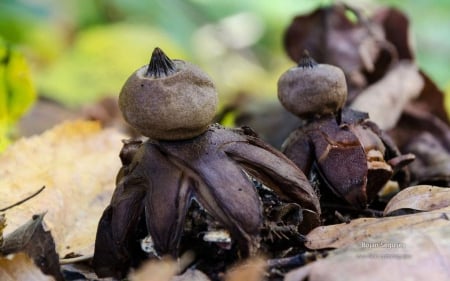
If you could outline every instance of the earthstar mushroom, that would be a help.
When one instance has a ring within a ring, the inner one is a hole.
[[[164,140],[176,140],[192,138],[206,131],[215,115],[218,99],[213,83],[207,75],[195,65],[181,60],[170,60],[159,48],[155,48],[149,64],[138,69],[130,76],[123,86],[119,96],[119,107],[126,121],[143,135],[153,139]]]
[[[260,233],[263,223],[262,204],[250,176],[257,179],[275,192],[281,200],[298,204],[303,211],[303,219],[298,228],[304,234],[320,223],[320,208],[317,196],[303,173],[285,155],[261,141],[250,128],[228,129],[216,124],[210,124],[217,102],[217,96],[213,84],[205,74],[195,66],[180,60],[171,60],[158,48],[153,52],[150,65],[141,68],[131,75],[125,84],[120,95],[120,107],[128,123],[150,139],[143,142],[126,141],[120,155],[123,165],[117,177],[117,185],[109,205],[104,211],[98,226],[93,264],[98,277],[112,276],[120,279],[125,276],[130,267],[137,265],[142,257],[146,258],[146,252],[139,249],[139,240],[152,241],[151,249],[159,256],[166,255],[178,256],[183,229],[189,207],[194,200],[226,230],[242,257],[255,255],[259,248]]]
[[[398,149],[390,138],[378,128],[376,124],[370,121],[367,114],[343,108],[347,95],[344,73],[339,68],[324,64],[318,64],[305,52],[298,66],[286,71],[280,78],[278,84],[278,97],[283,106],[289,111],[306,121],[305,125],[292,132],[283,145],[282,150],[305,174],[309,175],[311,171],[316,171],[319,176],[332,191],[337,196],[344,199],[353,206],[364,209],[376,196],[379,190],[397,173],[402,173],[400,185],[406,185],[408,180],[406,173],[402,168],[414,159],[414,154],[401,155]]]

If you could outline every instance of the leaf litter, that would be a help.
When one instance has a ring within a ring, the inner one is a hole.
[[[19,140],[0,156],[0,206],[7,206],[14,202],[18,202],[36,191],[36,186],[46,186],[45,190],[38,196],[26,202],[7,211],[8,224],[4,231],[4,235],[8,235],[36,214],[46,212],[45,222],[51,232],[56,244],[56,250],[62,259],[69,254],[73,255],[92,256],[95,236],[98,220],[104,208],[109,202],[115,182],[115,175],[120,166],[120,160],[117,154],[121,147],[121,141],[125,136],[113,129],[102,130],[98,122],[88,121],[74,121],[61,124],[39,136]]]

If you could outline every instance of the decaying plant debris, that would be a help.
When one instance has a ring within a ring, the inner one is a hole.
[[[0,246],[0,254],[5,256],[21,252],[27,254],[41,270],[44,274],[53,276],[56,281],[63,281],[64,279],[60,270],[60,267],[58,255],[55,250],[55,244],[52,236],[50,232],[44,229],[43,220],[44,214],[38,214],[40,215],[35,215],[26,223],[5,237],[3,242]]]

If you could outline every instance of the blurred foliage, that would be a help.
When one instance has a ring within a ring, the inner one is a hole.
[[[26,112],[36,99],[36,93],[31,78],[26,60],[22,53],[13,47],[9,45],[0,37],[0,152],[4,150],[8,144],[10,140],[14,125],[25,112]]]
[[[151,53],[148,46],[159,46],[174,57],[185,57],[183,49],[174,44],[168,37],[157,29],[144,26],[116,23],[111,25],[97,26],[79,32],[76,41],[69,51],[65,53],[49,68],[44,70],[37,75],[39,86],[43,94],[70,105],[79,105],[105,95],[116,95],[129,75],[139,67],[147,63]]]
[[[238,93],[250,93],[276,99],[276,82],[281,73],[294,64],[287,57],[282,47],[283,32],[294,16],[311,11],[320,5],[328,4],[334,1],[290,0],[275,1],[207,0],[70,0],[66,1],[52,0],[1,0],[0,5],[0,33],[7,41],[19,46],[31,64],[40,95],[51,97],[69,106],[77,106],[94,101],[104,95],[117,95],[122,85],[131,72],[147,62],[154,47],[159,46],[171,57],[185,59],[199,65],[214,79],[223,103]],[[450,39],[444,26],[449,26],[450,2],[446,0],[437,0],[432,3],[416,0],[362,0],[347,2],[366,11],[378,5],[395,5],[410,16],[416,45],[418,64],[444,89],[450,88]]]
[[[450,85],[450,38],[448,35],[448,28],[444,28],[450,26],[450,1],[446,0],[423,1],[417,0],[380,0],[380,3],[390,5],[396,7],[409,15],[415,47],[417,52],[417,60],[419,64],[426,72],[430,74],[434,81],[442,88]]]
[[[225,0],[217,1],[194,0],[190,1],[173,0],[169,1],[155,0],[149,1],[127,0],[76,0],[68,1],[46,0],[37,1],[27,0],[6,0],[0,3],[0,32],[7,40],[23,46],[32,64],[40,94],[53,98],[71,107],[94,101],[104,95],[117,95],[124,81],[133,70],[146,63],[154,47],[159,46],[171,57],[189,60],[199,65],[212,76],[221,95],[226,97],[237,92],[247,92],[274,96],[277,77],[292,64],[284,54],[281,44],[281,35],[291,17],[331,1],[306,1],[300,4],[293,0],[285,1],[281,4],[274,2]]]

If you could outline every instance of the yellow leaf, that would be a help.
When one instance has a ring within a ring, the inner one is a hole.
[[[149,62],[151,52],[154,47],[158,46],[165,50],[172,58],[185,58],[183,49],[177,46],[164,31],[147,26],[117,23],[108,25],[101,25],[80,31],[77,35],[76,40],[70,52],[66,52],[58,61],[47,69],[37,74],[37,82],[39,87],[46,95],[67,105],[74,106],[79,106],[89,101],[94,101],[106,95],[117,94],[128,77],[135,69]]]
[[[12,48],[10,48],[8,59],[8,63],[6,65],[5,80],[6,78],[6,85],[8,93],[8,115],[11,124],[13,124],[29,109],[36,99],[36,92],[26,60],[23,54]]]
[[[30,218],[34,214],[48,211],[44,221],[50,229],[55,240],[57,253],[62,257],[71,252],[82,255],[92,255],[98,220],[109,201],[115,185],[115,176],[121,165],[118,155],[122,145],[121,140],[126,137],[113,129],[102,130],[98,123],[86,121],[75,121],[62,124],[38,136],[19,140],[9,147],[0,157],[0,208],[19,201],[29,196],[42,186],[47,186],[40,194],[22,204],[7,211],[8,225],[5,231],[5,235],[11,232]]]
[[[10,46],[0,37],[0,152],[4,150],[10,143],[9,139],[11,133],[11,129],[23,114],[29,109],[36,99],[36,91],[34,85],[31,80],[31,77],[26,60],[22,53]]]

